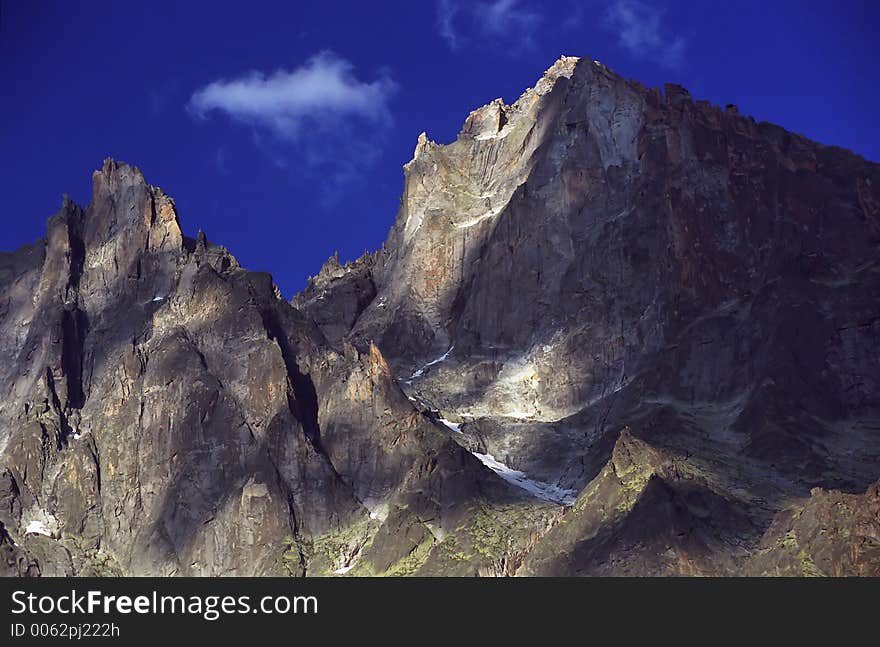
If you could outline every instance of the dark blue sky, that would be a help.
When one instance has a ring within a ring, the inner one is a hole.
[[[588,56],[650,86],[675,81],[716,104],[737,103],[742,113],[776,123],[824,143],[845,146],[874,161],[880,160],[880,132],[876,115],[880,101],[880,57],[875,55],[880,3],[753,0],[674,2],[623,0],[494,1],[322,2],[29,2],[3,1],[0,29],[0,150],[3,205],[0,250],[14,249],[43,235],[46,218],[57,210],[64,192],[85,206],[90,196],[90,175],[107,155],[141,166],[148,180],[176,198],[184,231],[192,237],[201,227],[212,241],[227,245],[246,268],[270,271],[288,298],[337,248],[344,260],[381,245],[394,218],[403,182],[402,165],[409,160],[422,129],[436,142],[452,141],[469,111],[499,96],[511,102],[562,54]]]

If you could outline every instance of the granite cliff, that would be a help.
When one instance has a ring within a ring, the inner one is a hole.
[[[421,135],[408,165],[400,211],[383,248],[344,265],[334,256],[289,303],[265,274],[246,271],[225,248],[183,235],[173,199],[147,183],[138,169],[109,160],[94,175],[94,198],[85,210],[67,200],[48,223],[46,240],[0,257],[0,565],[8,575],[68,574],[247,575],[880,575],[880,357],[880,165],[692,97],[681,86],[649,89],[592,60],[563,57],[511,106],[499,99],[470,113],[456,141],[442,146]]]

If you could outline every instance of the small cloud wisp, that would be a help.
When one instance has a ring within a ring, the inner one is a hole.
[[[385,136],[392,121],[389,103],[398,87],[388,74],[381,74],[373,81],[363,81],[356,77],[353,64],[333,53],[325,51],[314,56],[293,70],[279,69],[269,74],[254,71],[239,77],[211,82],[193,93],[186,108],[197,119],[207,119],[215,113],[224,114],[233,120],[251,127],[253,144],[280,170],[293,169],[312,178],[321,203],[328,207],[349,189],[363,182],[364,172],[380,159]],[[227,150],[221,145],[213,161],[219,173],[225,173],[228,167]]]
[[[458,2],[454,0],[437,0],[437,28],[440,36],[452,51],[459,50],[464,43],[482,43],[488,39],[495,42],[503,42],[518,49],[527,49],[533,46],[534,33],[542,20],[542,16],[536,11],[530,8],[526,0],[494,0],[482,2]]]
[[[335,120],[355,116],[374,123],[388,123],[390,119],[388,102],[396,90],[396,84],[387,76],[381,76],[373,81],[367,82],[356,79],[351,63],[330,52],[322,52],[309,59],[304,65],[292,70],[280,69],[268,75],[255,71],[237,78],[215,81],[196,91],[191,97],[188,107],[193,114],[203,118],[213,111],[224,113],[236,120],[267,128],[282,137],[296,141],[302,133],[304,124],[320,127],[332,126]]]
[[[605,13],[604,25],[610,31],[617,32],[619,44],[635,58],[654,57],[667,67],[678,68],[682,65],[685,42],[683,38],[670,36],[665,32],[662,24],[663,12],[662,8],[654,6],[640,0],[612,0]]]

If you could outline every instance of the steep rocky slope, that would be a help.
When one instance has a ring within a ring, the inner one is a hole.
[[[880,309],[880,166],[690,97],[680,86],[649,90],[588,59],[562,58],[511,106],[499,99],[471,113],[456,141],[442,146],[421,135],[408,165],[402,206],[384,248],[343,266],[334,256],[289,304],[266,275],[245,271],[224,248],[182,235],[174,202],[133,168],[110,160],[94,175],[94,197],[86,211],[68,201],[49,222],[46,240],[0,257],[0,512],[0,567],[7,574],[315,575],[880,574],[880,515],[874,482],[880,477]]]
[[[94,176],[94,197],[86,212],[68,201],[49,222],[47,240],[0,258],[3,356],[0,413],[2,472],[0,476],[0,541],[7,574],[328,574],[352,565],[364,549],[379,554],[376,572],[422,565],[411,557],[414,542],[424,550],[482,506],[510,505],[525,498],[417,413],[395,383],[379,350],[334,352],[314,324],[280,298],[268,275],[244,271],[225,249],[182,236],[173,200],[145,182],[139,170],[109,160]],[[380,547],[369,547],[374,535],[382,529],[393,536]]]
[[[330,337],[359,346],[375,339],[408,395],[466,448],[555,489],[562,504],[581,492],[573,510],[615,464],[612,449],[624,426],[698,482],[710,513],[701,572],[738,572],[777,511],[802,503],[816,486],[860,494],[880,476],[880,361],[876,352],[880,338],[880,167],[842,149],[820,145],[775,126],[691,98],[684,88],[648,89],[591,60],[563,57],[511,106],[497,100],[471,113],[455,142],[439,146],[422,134],[406,170],[404,201],[384,249],[341,268],[327,267],[295,302],[323,328],[334,311],[360,312],[346,337],[335,327]],[[661,472],[638,505],[640,527],[660,523],[665,505],[676,507],[684,494]],[[695,565],[661,566],[641,539],[626,569],[615,563],[608,572],[693,572]],[[593,564],[529,567],[536,572],[602,572]],[[696,521],[671,517],[652,539],[680,524],[693,528]]]

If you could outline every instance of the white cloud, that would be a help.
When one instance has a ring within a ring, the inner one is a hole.
[[[189,107],[194,114],[203,117],[214,111],[222,112],[235,119],[268,129],[285,138],[298,139],[305,124],[327,126],[340,119],[355,117],[374,123],[387,123],[390,119],[388,103],[396,88],[395,83],[385,74],[368,83],[355,78],[353,64],[331,52],[323,52],[314,56],[301,66],[291,71],[280,69],[268,75],[255,71],[235,79],[215,81],[195,92],[190,99]]]
[[[494,0],[483,2],[456,2],[456,0],[437,0],[437,25],[440,35],[452,50],[456,50],[466,41],[482,43],[488,39],[512,44],[518,49],[533,46],[533,34],[543,18],[538,12],[531,9],[525,0]],[[454,24],[457,18],[459,24]]]
[[[667,33],[662,24],[663,9],[639,0],[612,0],[605,13],[605,28],[617,32],[620,45],[636,58],[654,57],[667,67],[676,68],[682,64],[685,42],[682,37],[674,37]]]
[[[251,128],[251,142],[279,171],[308,175],[321,203],[329,208],[348,190],[364,182],[365,172],[380,159],[389,127],[392,121],[389,103],[398,87],[385,72],[368,82],[358,78],[351,63],[331,52],[321,52],[293,70],[279,69],[269,74],[254,72],[235,78],[214,81],[193,93],[187,107],[196,118],[207,119],[217,112]],[[225,172],[229,158],[227,147],[221,144],[212,160],[221,174]]]
[[[523,33],[530,35],[533,28],[540,20],[540,16],[523,5],[520,0],[495,0],[494,2],[478,3],[475,7],[476,15],[485,32],[498,35],[507,34]]]
[[[454,26],[453,22],[458,12],[458,6],[451,0],[439,0],[437,7],[437,25],[440,35],[446,42],[450,49],[455,50],[460,46],[459,37]]]

